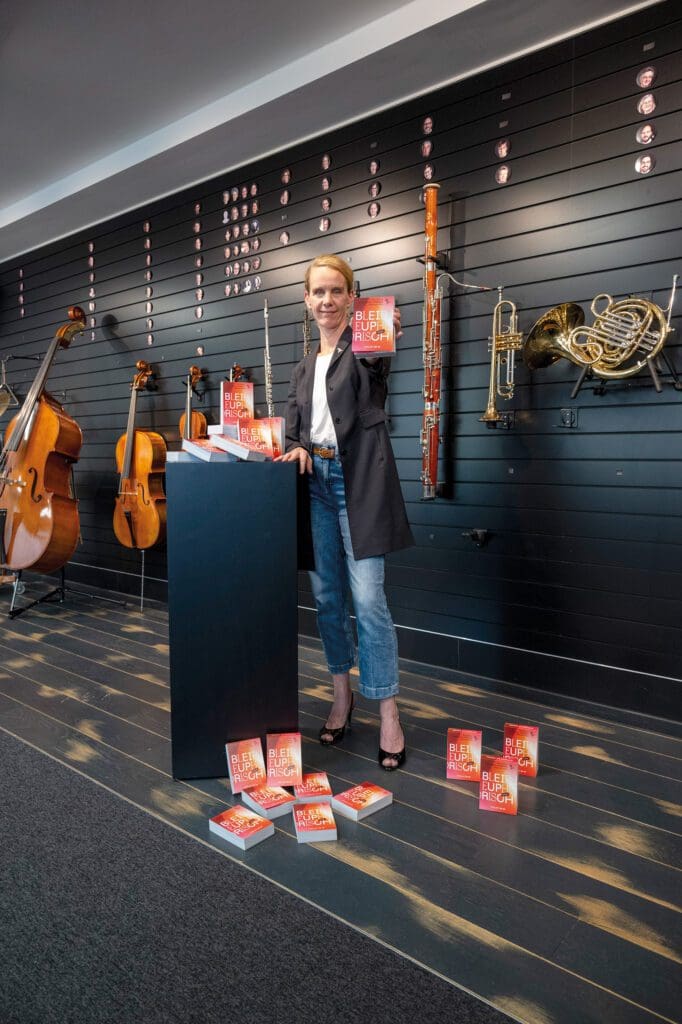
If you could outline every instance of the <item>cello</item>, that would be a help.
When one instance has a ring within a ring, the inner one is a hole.
[[[193,365],[189,369],[186,381],[186,402],[185,411],[180,418],[179,429],[181,438],[189,440],[193,438],[207,438],[207,423],[206,416],[202,413],[192,410],[192,394],[198,382],[203,376],[201,369]]]
[[[116,537],[123,546],[145,550],[165,540],[166,528],[166,501],[162,479],[165,470],[166,444],[162,436],[156,432],[135,429],[134,425],[138,393],[146,388],[153,371],[151,365],[142,359],[136,363],[136,373],[131,384],[131,396],[126,433],[119,438],[116,447],[116,462],[119,475],[119,488],[113,516],[113,526]]]
[[[78,459],[82,443],[82,434],[79,426],[44,388],[51,365],[59,348],[68,348],[73,337],[85,330],[85,314],[79,306],[68,309],[69,321],[57,330],[22,406],[7,428],[0,461],[0,566],[15,571],[27,569],[49,573],[61,568],[73,554],[79,538],[78,502],[73,495],[71,468]]]

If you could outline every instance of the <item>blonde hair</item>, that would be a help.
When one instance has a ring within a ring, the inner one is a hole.
[[[334,254],[324,254],[317,257],[311,262],[306,271],[304,280],[304,284],[306,292],[310,292],[310,275],[313,270],[322,267],[326,267],[334,270],[340,273],[343,277],[346,283],[348,292],[352,293],[354,284],[353,271],[348,263],[342,258]]]

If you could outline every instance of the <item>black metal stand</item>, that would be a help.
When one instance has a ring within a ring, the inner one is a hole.
[[[682,380],[667,354],[663,351],[658,353],[655,360],[647,359],[647,366],[655,391],[660,394],[665,383],[671,384],[678,391],[682,391]],[[590,366],[584,366],[571,393],[571,399],[575,399],[586,381],[589,384],[598,380],[593,387],[593,394],[598,395],[605,395],[609,384],[620,384],[628,388],[648,386],[641,383],[635,384],[632,378],[618,378],[604,379],[595,375]],[[662,369],[661,362],[665,363],[667,371]]]
[[[15,603],[17,595],[20,591],[20,586],[23,590],[22,576],[23,570],[18,570],[15,575],[15,581],[13,587],[11,600],[8,615],[10,619],[14,619],[36,605],[49,601],[57,595],[57,602],[62,604],[65,594],[65,570],[63,566],[60,571],[60,583],[50,591],[24,605],[17,607]]]

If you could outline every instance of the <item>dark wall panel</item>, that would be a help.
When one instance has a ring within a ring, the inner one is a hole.
[[[667,373],[659,395],[646,373],[600,390],[589,383],[571,400],[579,369],[565,359],[534,373],[517,365],[515,395],[499,408],[514,413],[511,429],[489,430],[479,419],[487,404],[490,370],[488,343],[496,294],[446,290],[443,302],[444,384],[442,397],[441,498],[421,502],[422,279],[424,166],[430,162],[440,189],[438,242],[456,276],[470,283],[505,287],[525,334],[544,311],[566,301],[580,302],[587,314],[594,296],[640,294],[664,307],[682,260],[682,21],[675,3],[667,2],[298,146],[216,180],[208,181],[0,266],[0,348],[13,388],[25,396],[47,342],[73,302],[88,309],[88,330],[55,361],[48,385],[84,429],[85,444],[76,472],[83,539],[68,572],[84,580],[132,592],[139,585],[140,555],[119,547],[110,525],[115,492],[114,445],[125,426],[135,361],[144,357],[154,364],[157,390],[140,395],[138,425],[159,431],[176,445],[188,365],[199,362],[207,377],[203,410],[215,421],[220,383],[235,361],[250,369],[259,415],[265,412],[262,360],[264,296],[269,299],[274,403],[283,412],[291,372],[302,351],[302,277],[307,262],[324,250],[349,257],[364,294],[393,293],[402,308],[404,331],[391,375],[390,431],[417,546],[389,558],[388,590],[404,654],[671,717],[679,705],[682,595],[682,396]],[[163,549],[147,552],[148,592],[165,595],[166,563]],[[495,143],[509,139],[508,183],[497,184]],[[368,217],[369,185],[380,182],[380,216]],[[638,87],[636,73],[650,64],[657,74],[650,90]],[[665,345],[673,366],[681,363],[679,331]],[[634,162],[646,152],[656,161],[650,174],[638,174]],[[466,534],[473,528],[488,530],[488,543],[478,549]],[[637,142],[636,131],[648,122],[656,133],[649,146]],[[331,200],[329,231],[320,231],[323,197]],[[648,90],[657,105],[647,116],[636,108]],[[301,608],[313,604],[307,580],[301,577]],[[289,202],[282,204],[283,169],[290,169]],[[433,133],[422,130],[426,116],[433,118]]]

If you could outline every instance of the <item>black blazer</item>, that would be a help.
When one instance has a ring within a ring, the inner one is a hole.
[[[345,484],[346,500],[353,553],[356,559],[385,554],[411,545],[414,541],[408,522],[394,457],[386,425],[385,407],[389,359],[380,359],[371,364],[354,356],[351,347],[352,332],[349,327],[342,336],[332,357],[326,377],[328,402],[335,429]],[[292,375],[286,414],[286,452],[298,446],[311,450],[310,435],[315,364],[320,343],[313,345],[311,353],[297,364]],[[303,567],[312,569],[312,542],[307,528],[302,538],[301,562]]]

